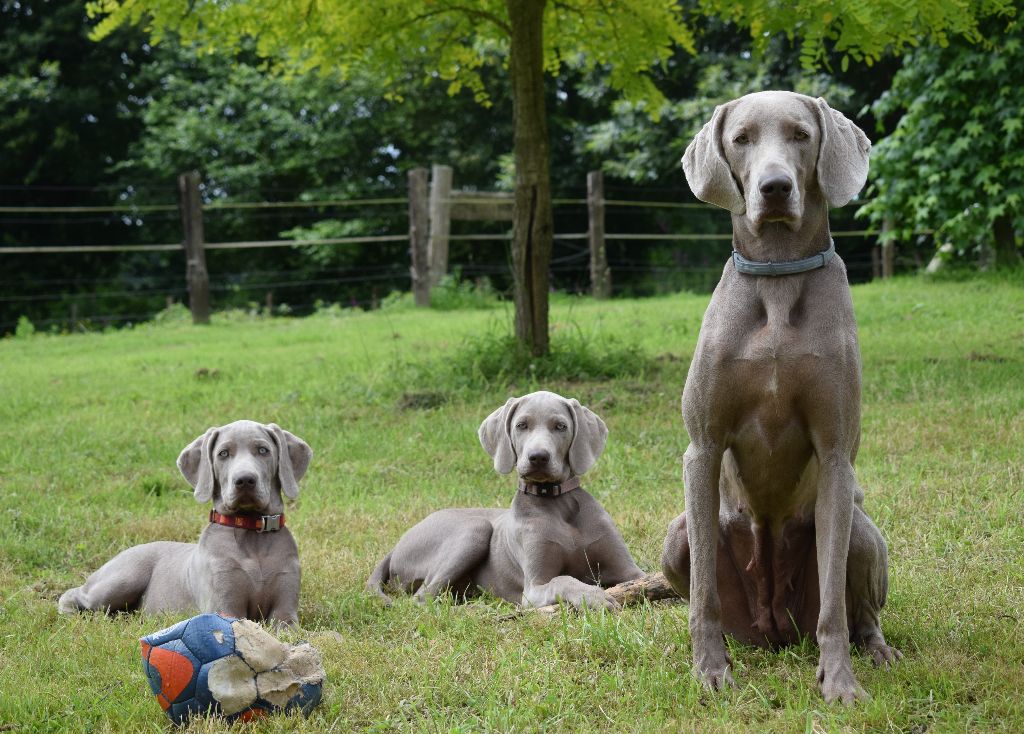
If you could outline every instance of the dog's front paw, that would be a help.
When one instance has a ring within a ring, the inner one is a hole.
[[[826,702],[830,704],[838,701],[849,706],[859,700],[866,700],[871,697],[859,684],[853,674],[850,664],[830,664],[823,659],[820,663],[817,670],[817,679],[823,696]]]
[[[719,637],[716,644],[703,645],[695,644],[693,674],[707,690],[718,691],[728,688],[735,688],[736,684],[731,673],[731,659],[723,643]]]
[[[713,669],[702,669],[694,668],[694,675],[702,684],[707,689],[713,691],[719,691],[729,688],[735,688],[736,684],[731,674],[730,665],[726,664],[725,666]]]
[[[571,604],[578,609],[586,608],[592,610],[601,609],[605,609],[609,611],[617,611],[621,609],[621,605],[601,588],[593,588],[581,592],[576,599],[569,600]]]

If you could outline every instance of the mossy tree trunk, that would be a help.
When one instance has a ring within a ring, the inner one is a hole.
[[[543,47],[543,17],[546,0],[506,0],[511,32],[510,67],[514,104],[514,142],[516,177],[512,254],[514,277],[516,338],[537,357],[548,352],[548,306],[549,268],[553,243],[553,219],[551,202],[549,145],[544,94]]]

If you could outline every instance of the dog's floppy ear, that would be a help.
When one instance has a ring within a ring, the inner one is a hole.
[[[213,458],[212,454],[219,432],[219,428],[211,427],[202,435],[198,437],[182,450],[177,460],[177,466],[184,477],[194,489],[194,496],[197,502],[202,503],[208,502],[212,499],[216,482],[213,469]]]
[[[831,108],[824,99],[819,97],[814,102],[820,130],[820,145],[817,166],[817,179],[828,204],[832,208],[844,206],[861,190],[867,179],[871,143],[863,131],[838,111]]]
[[[515,466],[516,458],[515,451],[509,430],[509,424],[521,398],[508,398],[504,406],[492,412],[481,424],[478,430],[478,437],[483,448],[492,457],[495,471],[501,474],[506,474],[512,471]]]
[[[574,423],[574,433],[568,456],[572,474],[581,475],[593,467],[605,448],[608,432],[606,425],[602,419],[583,405],[575,398],[566,400],[573,415]]]
[[[278,477],[283,494],[290,499],[295,499],[299,492],[298,482],[307,471],[313,452],[306,442],[275,424],[271,423],[264,426],[277,446],[278,452]]]
[[[725,157],[721,139],[728,105],[716,106],[711,120],[707,122],[686,148],[682,161],[683,170],[687,181],[695,196],[702,201],[724,208],[737,215],[743,215],[746,210],[744,199]]]

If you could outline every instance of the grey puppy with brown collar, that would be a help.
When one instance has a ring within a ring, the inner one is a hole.
[[[409,530],[377,566],[366,584],[369,590],[391,603],[384,589],[390,583],[414,594],[420,602],[448,590],[458,596],[469,596],[481,588],[512,603],[539,607],[562,601],[577,607],[614,608],[619,605],[601,588],[642,577],[612,519],[596,499],[579,486],[579,476],[591,468],[604,450],[608,431],[602,419],[577,401],[544,391],[510,399],[482,423],[477,434],[496,471],[504,475],[515,469],[521,481],[510,509],[469,508],[436,511]]]
[[[214,511],[197,544],[165,541],[148,543],[124,550],[92,574],[82,586],[69,589],[59,598],[58,610],[65,615],[81,611],[218,612],[231,616],[293,624],[297,622],[300,575],[298,551],[293,536],[284,525],[282,494],[293,500],[299,492],[298,482],[306,472],[313,453],[304,441],[276,425],[241,421],[209,429],[183,449],[176,464],[193,489],[198,503],[213,502]]]
[[[684,457],[686,511],[669,526],[662,565],[675,590],[688,599],[695,674],[711,689],[733,684],[723,631],[747,643],[771,646],[795,642],[799,634],[814,632],[821,652],[817,676],[825,700],[849,702],[866,695],[853,675],[850,641],[869,652],[877,665],[888,665],[901,655],[886,643],[878,622],[887,591],[887,548],[878,529],[865,513],[853,466],[859,445],[861,367],[856,325],[845,268],[833,249],[827,209],[844,205],[858,193],[867,178],[869,142],[863,132],[823,100],[788,92],[762,92],[721,105],[686,150],[682,167],[697,198],[732,211],[733,251],[706,311],[681,402],[690,442]]]

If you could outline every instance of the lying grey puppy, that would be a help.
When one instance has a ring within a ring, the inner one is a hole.
[[[209,521],[197,544],[163,541],[139,545],[123,551],[92,574],[82,586],[70,589],[61,596],[57,606],[61,613],[70,614],[85,610],[164,612],[219,612],[230,616],[272,620],[289,625],[297,622],[300,569],[296,544],[284,521],[282,494],[293,500],[299,492],[297,481],[306,473],[313,452],[304,441],[274,424],[261,424],[244,420],[208,430],[182,450],[176,465],[194,489],[195,498],[199,503],[214,502]]]
[[[510,400],[481,423],[478,433],[482,446],[493,459],[495,470],[504,475],[516,469],[520,479],[518,491],[510,509],[448,509],[435,512],[406,532],[370,575],[366,588],[391,603],[383,587],[390,581],[423,601],[447,590],[465,598],[481,588],[511,602],[540,607],[562,601],[577,607],[614,608],[619,605],[601,589],[642,576],[611,518],[596,499],[580,487],[579,476],[592,467],[604,449],[608,432],[603,420],[576,400],[543,391]]]

